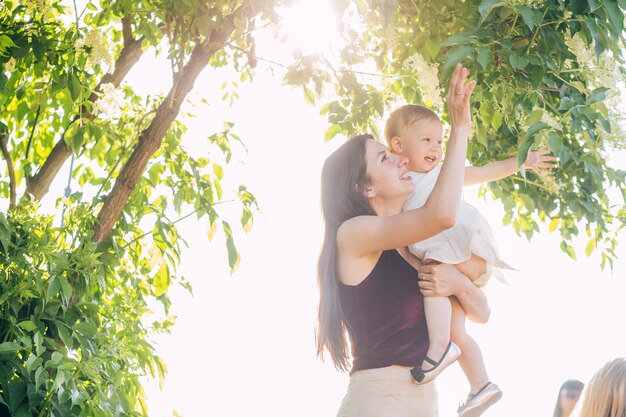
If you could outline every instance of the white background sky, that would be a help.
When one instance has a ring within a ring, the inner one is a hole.
[[[255,225],[247,235],[237,234],[237,244],[242,256],[241,265],[234,275],[229,277],[224,242],[220,235],[210,243],[206,236],[206,222],[198,223],[193,217],[181,223],[182,233],[189,243],[178,271],[193,284],[194,296],[179,287],[171,288],[172,314],[178,317],[172,334],[157,338],[159,353],[170,369],[161,392],[155,381],[147,385],[151,417],[173,416],[174,410],[184,417],[231,416],[313,417],[334,416],[346,390],[348,376],[335,371],[331,363],[322,363],[315,357],[314,328],[317,304],[316,264],[323,233],[319,207],[319,175],[323,159],[342,143],[341,137],[325,144],[323,137],[328,124],[315,107],[306,105],[301,92],[281,85],[283,70],[260,63],[253,84],[244,84],[239,90],[240,99],[230,108],[218,101],[222,80],[237,78],[226,72],[205,71],[195,84],[192,101],[206,97],[210,107],[196,110],[198,117],[190,120],[184,146],[201,151],[208,135],[220,129],[222,121],[231,121],[248,148],[248,156],[239,148],[225,174],[233,187],[243,181],[258,198],[262,213],[255,217]],[[503,214],[500,202],[478,200],[476,186],[465,190],[466,200],[475,205],[491,222],[504,258],[519,268],[519,272],[506,272],[510,286],[493,281],[486,289],[492,309],[491,320],[485,325],[470,325],[469,330],[482,347],[490,377],[504,389],[504,398],[483,416],[506,416],[551,415],[560,383],[571,377],[587,382],[595,370],[611,358],[626,355],[626,336],[623,323],[626,316],[626,236],[621,233],[615,272],[600,271],[598,257],[584,257],[584,240],[578,245],[579,261],[573,261],[560,251],[558,235],[545,228],[530,241],[516,236],[512,228],[500,225]],[[126,81],[144,93],[155,93],[169,88],[168,65],[154,59],[149,51]],[[464,400],[468,387],[458,365],[454,365],[437,379],[441,417],[456,416],[456,404]],[[258,45],[259,55],[269,58],[285,57],[285,46],[270,43]],[[61,195],[67,177],[59,176],[48,201]],[[624,152],[611,155],[613,167],[626,167]],[[232,215],[233,224],[238,218],[238,213]]]

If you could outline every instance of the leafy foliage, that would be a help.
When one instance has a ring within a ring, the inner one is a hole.
[[[244,51],[255,47],[251,32],[257,19],[273,18],[272,2],[244,1],[229,2],[132,0],[85,2],[81,11],[74,2],[32,0],[18,3],[7,1],[0,4],[0,142],[6,163],[0,169],[0,196],[10,200],[6,214],[0,213],[0,414],[20,416],[96,416],[147,415],[141,377],[163,377],[165,368],[150,342],[150,334],[168,331],[174,320],[168,316],[170,304],[168,289],[176,282],[192,290],[176,270],[184,243],[176,223],[192,215],[209,223],[212,235],[219,226],[224,233],[231,272],[239,262],[231,224],[220,214],[220,203],[230,202],[241,209],[241,226],[246,232],[252,226],[257,204],[254,195],[243,185],[231,192],[222,187],[235,143],[241,143],[232,123],[224,123],[224,130],[206,135],[208,155],[196,156],[181,143],[187,126],[178,118],[181,106],[199,73],[205,68],[234,67],[241,81],[251,78],[255,65]],[[171,60],[173,84],[168,97],[138,95],[132,86],[121,81],[149,47]],[[57,200],[57,209],[64,214],[60,228],[57,219],[44,214],[39,203],[62,165],[71,157],[71,176],[81,190]],[[102,232],[102,224],[110,219],[112,226]]]
[[[504,0],[464,1],[355,0],[333,2],[342,17],[340,34],[346,41],[331,58],[322,54],[304,56],[290,68],[285,78],[286,83],[303,86],[307,95],[319,98],[328,96],[320,87],[324,84],[333,84],[338,98],[328,101],[322,108],[330,123],[326,136],[327,141],[338,135],[350,136],[361,131],[376,131],[387,111],[404,102],[429,105],[446,117],[440,94],[455,64],[461,62],[479,82],[473,97],[474,130],[468,153],[469,162],[476,165],[517,155],[521,166],[530,148],[549,148],[559,161],[559,167],[543,177],[525,172],[484,186],[481,191],[501,201],[506,211],[504,222],[529,238],[539,230],[538,222],[550,222],[550,230],[558,230],[562,238],[561,249],[575,259],[572,242],[583,226],[588,238],[587,254],[598,248],[601,252],[603,267],[616,259],[616,234],[626,223],[624,203],[610,202],[605,190],[617,187],[626,200],[625,171],[611,168],[606,161],[612,149],[624,149],[626,142],[622,125],[624,119],[619,92],[624,86],[624,2],[587,0],[566,1]]]
[[[162,268],[154,275],[149,251],[110,246],[103,251],[89,240],[88,230],[92,230],[94,221],[88,204],[76,204],[67,215],[67,228],[53,227],[53,218],[36,215],[36,206],[23,205],[7,219],[0,214],[0,262],[3,266],[0,281],[0,383],[2,389],[0,404],[12,415],[91,415],[98,416],[147,413],[140,381],[141,375],[163,376],[166,368],[156,355],[147,337],[150,332],[167,330],[172,323],[169,319],[152,324],[143,323],[142,317],[149,311],[147,301],[148,297],[166,297],[159,279]]]

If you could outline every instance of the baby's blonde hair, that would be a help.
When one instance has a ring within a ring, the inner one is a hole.
[[[587,387],[584,398],[579,417],[626,417],[626,358],[621,357],[613,360],[604,365],[593,377]]]
[[[402,137],[403,131],[410,125],[420,120],[440,120],[436,113],[424,106],[409,104],[400,107],[392,112],[386,123],[384,134],[388,146],[391,150],[391,139],[396,136]]]

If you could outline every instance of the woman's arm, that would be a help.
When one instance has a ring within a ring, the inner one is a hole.
[[[447,264],[432,264],[428,265],[422,265],[419,269],[419,286],[424,296],[455,296],[464,310],[468,318],[473,321],[479,323],[486,323],[490,315],[490,308],[486,297],[483,291],[479,288],[467,277],[460,272],[455,266]]]
[[[455,221],[463,184],[467,143],[471,123],[470,110],[470,98],[476,82],[465,83],[468,73],[467,69],[457,65],[453,74],[447,99],[452,129],[446,152],[446,156],[435,186],[423,207],[390,216],[361,216],[347,220],[339,228],[337,236],[339,246],[356,257],[364,256],[380,251],[402,247],[424,240],[453,226]]]

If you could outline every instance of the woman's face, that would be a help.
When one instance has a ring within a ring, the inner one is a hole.
[[[366,144],[366,149],[365,158],[367,166],[367,172],[370,178],[371,183],[366,189],[366,196],[370,198],[375,198],[381,202],[399,200],[404,203],[414,188],[407,165],[408,161],[406,157],[391,153],[387,147],[381,143],[375,140],[368,140]]]
[[[581,391],[573,388],[565,388],[560,391],[559,398],[560,404],[562,411],[562,417],[569,417],[574,409],[580,396]]]

